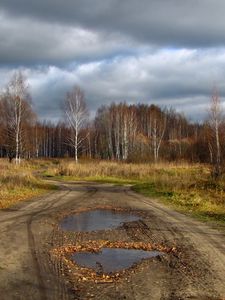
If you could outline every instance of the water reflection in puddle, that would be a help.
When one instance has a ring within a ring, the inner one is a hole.
[[[82,232],[100,230],[116,228],[122,224],[120,223],[136,221],[140,219],[140,217],[136,215],[130,214],[127,212],[116,211],[110,210],[99,209],[95,210],[78,213],[64,218],[60,224],[60,226],[63,230],[74,231],[78,231]]]
[[[156,251],[148,251],[132,249],[110,248],[102,248],[102,251],[97,253],[85,252],[77,252],[72,254],[72,258],[75,263],[82,267],[90,268],[94,270],[99,274],[106,273],[104,274],[110,273],[117,272],[128,268],[144,259],[152,258],[157,256],[162,255],[162,252]]]

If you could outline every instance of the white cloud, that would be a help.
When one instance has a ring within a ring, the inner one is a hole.
[[[67,68],[62,68],[54,66],[50,66],[35,68],[28,68],[24,69],[30,84],[32,94],[36,109],[42,118],[58,119],[61,115],[60,108],[60,104],[63,100],[66,92],[75,84],[80,85],[85,91],[90,110],[94,110],[102,104],[108,104],[113,101],[117,102],[124,101],[131,103],[141,102],[172,106],[194,118],[203,118],[206,112],[206,108],[210,99],[212,90],[214,83],[218,88],[222,101],[225,101],[225,55],[222,49],[217,54],[213,51],[200,51],[183,49],[174,51],[166,49],[150,54],[144,53],[135,56],[119,56],[112,59],[74,65],[72,64]],[[3,85],[12,73],[12,69],[5,69],[0,71],[0,85]]]

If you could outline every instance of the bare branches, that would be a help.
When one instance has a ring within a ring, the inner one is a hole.
[[[13,76],[7,86],[1,102],[2,115],[3,123],[5,126],[7,138],[7,143],[8,151],[11,160],[15,155],[16,163],[19,163],[21,155],[23,148],[23,134],[27,123],[31,123],[33,118],[36,118],[31,108],[31,101],[26,82],[25,78],[21,72],[16,72]]]
[[[72,90],[71,92],[68,92],[64,103],[65,113],[68,122],[71,129],[71,135],[68,139],[68,143],[74,148],[75,161],[78,162],[78,150],[79,148],[83,142],[87,137],[81,137],[80,134],[81,130],[84,126],[87,120],[88,114],[84,97],[84,93],[80,88],[75,86]]]

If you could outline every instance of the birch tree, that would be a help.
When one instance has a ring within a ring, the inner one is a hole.
[[[136,137],[137,126],[136,117],[135,111],[133,106],[128,106],[124,103],[122,106],[122,122],[121,135],[122,141],[121,139],[122,149],[122,158],[123,160],[127,160],[129,155],[132,151],[134,146],[134,142]]]
[[[76,163],[78,163],[78,150],[81,146],[83,142],[87,137],[88,136],[81,136],[80,134],[82,129],[87,121],[88,113],[84,96],[84,93],[79,87],[75,86],[71,91],[67,93],[66,98],[64,104],[66,117],[70,127],[71,131],[71,135],[72,136],[68,137],[68,142],[70,146],[74,148],[74,155]]]
[[[210,130],[210,136],[208,141],[209,145],[210,154],[212,161],[213,168],[212,173],[212,174],[215,179],[221,175],[221,150],[220,133],[223,120],[222,109],[219,97],[218,90],[214,89],[211,100],[211,102],[209,110],[209,116],[208,123]]]
[[[158,107],[154,106],[152,106],[151,121],[152,123],[151,138],[153,150],[154,158],[155,163],[158,160],[159,156],[159,152],[163,138],[165,133],[167,121],[167,117],[166,113],[162,112]]]
[[[31,99],[28,90],[28,86],[26,82],[25,78],[21,72],[16,72],[13,76],[6,88],[5,92],[2,99],[2,107],[4,123],[6,131],[7,140],[6,141],[10,160],[15,157],[16,164],[20,164],[21,155],[23,150],[23,146],[24,128],[26,123],[31,123],[35,116],[32,111],[31,104]]]

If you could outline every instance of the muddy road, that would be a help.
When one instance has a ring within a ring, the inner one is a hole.
[[[205,299],[225,299],[225,232],[211,227],[167,208],[158,202],[133,193],[129,187],[114,186],[109,184],[81,183],[55,183],[59,186],[59,190],[45,196],[22,203],[10,209],[0,211],[0,300],[21,299],[38,299],[42,300],[53,299],[148,299]],[[78,274],[59,257],[52,255],[52,251],[70,245],[101,240],[113,242],[136,243],[150,243],[164,246],[175,250],[162,256],[143,261],[126,272],[115,281],[98,283],[90,280],[81,280]],[[112,229],[80,233],[61,230],[58,225],[63,216],[82,209],[93,209],[97,207],[111,207],[129,209],[142,214],[142,220],[125,223],[117,228]]]

